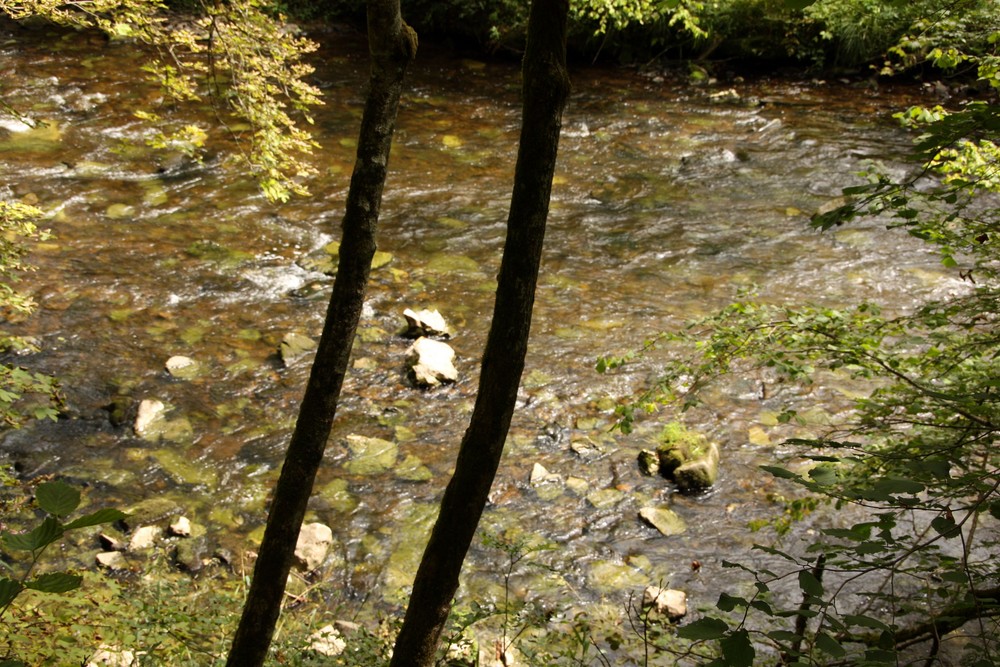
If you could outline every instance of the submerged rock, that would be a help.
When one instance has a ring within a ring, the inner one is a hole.
[[[314,340],[303,334],[296,332],[288,332],[283,338],[279,348],[279,353],[285,366],[288,367],[303,357],[314,352],[318,345]]]
[[[433,478],[433,473],[416,455],[410,454],[397,466],[395,473],[397,478],[404,481],[421,482],[428,481]]]
[[[398,444],[382,439],[352,434],[347,436],[347,442],[351,457],[346,466],[350,473],[358,475],[371,475],[380,473],[391,469],[396,463],[398,455]]]
[[[458,373],[454,365],[455,352],[448,344],[425,337],[419,337],[407,350],[407,362],[413,375],[414,380],[418,386],[430,388],[457,381]]]
[[[650,507],[642,507],[639,512],[640,518],[652,527],[656,529],[665,536],[681,534],[686,531],[686,524],[683,519],[672,510],[665,507]]]

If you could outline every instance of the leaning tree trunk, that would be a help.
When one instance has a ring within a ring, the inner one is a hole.
[[[568,0],[533,0],[523,67],[523,118],[506,241],[499,276],[493,319],[483,359],[477,401],[458,455],[455,472],[442,499],[439,515],[417,572],[406,615],[394,649],[391,667],[430,667],[458,585],[461,568],[481,516],[498,467],[511,420],[527,348],[533,304],[542,249],[563,110],[570,88],[565,62],[565,49]]]
[[[399,0],[368,0],[369,47],[372,61],[368,94],[361,125],[356,161],[347,199],[337,273],[320,340],[294,430],[274,494],[251,585],[227,661],[227,667],[258,667],[264,662],[276,624],[298,536],[312,488],[330,434],[362,306],[375,248],[375,233],[404,73],[417,48],[416,34],[401,20]]]

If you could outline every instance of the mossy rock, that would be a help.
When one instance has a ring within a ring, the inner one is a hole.
[[[381,473],[392,468],[396,463],[398,452],[398,447],[396,443],[381,439],[352,434],[347,436],[347,442],[351,457],[346,466],[350,473],[358,475],[369,475]]]
[[[670,422],[664,428],[658,437],[658,446],[656,452],[659,458],[660,473],[666,476],[671,476],[678,467],[705,454],[708,450],[708,441],[704,435],[689,429],[679,422]]]
[[[673,478],[681,491],[689,493],[703,491],[714,485],[718,478],[719,448],[715,443],[708,443],[706,452],[701,457],[687,462],[673,471]]]
[[[689,429],[679,422],[671,422],[665,426],[658,437],[658,446],[656,452],[660,474],[674,481],[683,492],[698,492],[713,486],[717,479],[720,454],[718,445],[710,441],[702,434]],[[640,455],[640,468],[647,474],[652,474],[653,462],[646,452]]]

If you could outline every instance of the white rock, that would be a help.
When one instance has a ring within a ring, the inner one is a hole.
[[[136,657],[134,652],[130,650],[125,650],[114,647],[107,646],[103,646],[92,655],[86,667],[130,667],[136,663]]]
[[[663,614],[672,621],[677,620],[685,616],[687,612],[687,597],[685,592],[674,589],[666,589],[654,586],[648,586],[645,590],[643,596],[643,607],[652,607],[656,613]]]
[[[556,473],[552,473],[539,463],[534,463],[530,477],[530,482],[531,486],[538,486],[549,483],[556,483],[561,484],[563,480],[562,476]]]
[[[139,404],[134,427],[136,434],[142,437],[147,436],[155,432],[154,425],[159,421],[163,421],[166,410],[165,403],[156,399],[144,399]]]
[[[177,520],[170,524],[169,529],[170,534],[179,537],[190,537],[192,528],[190,520],[187,517],[181,516]]]
[[[346,647],[346,642],[341,636],[338,630],[331,624],[324,627],[309,636],[309,648],[313,651],[329,657],[339,656]]]
[[[180,355],[176,355],[169,358],[165,363],[165,368],[171,376],[178,378],[187,379],[197,374],[198,370],[198,365],[196,361],[189,357]]]
[[[320,523],[311,523],[302,525],[294,554],[298,568],[309,573],[322,565],[333,542],[333,533],[329,527]]]
[[[135,530],[130,539],[128,547],[128,551],[134,552],[148,549],[153,547],[156,541],[162,533],[162,529],[159,526],[151,525],[149,526],[143,526]]]
[[[405,309],[403,315],[407,322],[408,327],[406,335],[410,337],[425,336],[438,336],[447,338],[451,336],[451,329],[439,311],[425,309],[418,311],[410,309]]]
[[[453,363],[455,356],[455,352],[448,344],[425,337],[420,337],[407,350],[407,360],[413,372],[416,383],[420,386],[429,387],[435,387],[445,383],[455,382],[458,378],[458,373]]]
[[[101,566],[113,570],[122,570],[127,569],[128,565],[121,552],[115,551],[109,551],[96,554],[96,562]]]

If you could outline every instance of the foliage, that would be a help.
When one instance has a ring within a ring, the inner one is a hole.
[[[101,0],[85,3],[65,3],[49,0],[0,0],[0,10],[16,19],[43,18],[62,25],[100,29],[112,39],[134,41],[153,46],[159,54],[144,67],[171,100],[189,102],[207,98],[220,110],[223,122],[246,149],[244,156],[265,195],[272,200],[285,200],[293,194],[306,194],[305,180],[316,171],[307,159],[317,145],[307,130],[300,127],[298,120],[313,123],[307,109],[321,103],[318,89],[305,80],[314,69],[303,61],[318,45],[299,35],[263,0],[199,4],[197,16],[185,22],[169,16],[158,0]],[[173,133],[156,135],[150,141],[151,145],[193,151],[204,142],[205,129],[187,125]],[[164,110],[142,110],[143,118],[162,125]]]
[[[35,488],[35,503],[46,516],[29,532],[16,533],[5,530],[0,535],[5,550],[14,553],[23,552],[27,554],[27,560],[19,576],[14,573],[15,568],[3,562],[11,576],[0,576],[0,618],[4,617],[24,591],[35,591],[43,593],[65,594],[78,588],[84,578],[80,575],[68,572],[51,571],[35,574],[42,555],[48,547],[59,540],[68,532],[114,522],[125,517],[122,512],[112,509],[102,509],[64,523],[64,518],[78,509],[81,499],[79,491],[63,482],[43,482]],[[9,648],[4,658],[4,665],[25,664],[15,660]]]
[[[19,274],[33,269],[24,259],[29,242],[47,240],[48,233],[37,228],[36,222],[43,214],[38,208],[19,202],[0,200],[0,316],[7,320],[25,316],[34,310],[36,304],[29,296],[17,290],[11,285],[19,280]],[[27,417],[55,419],[57,415],[58,391],[55,379],[11,364],[0,364],[0,421],[10,425],[18,425]],[[0,351],[22,353],[33,352],[36,348],[31,340],[0,331]],[[18,403],[27,395],[45,396],[46,402],[26,409]]]

